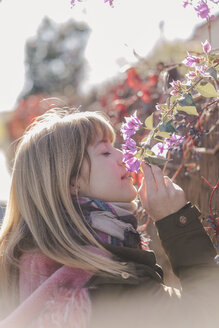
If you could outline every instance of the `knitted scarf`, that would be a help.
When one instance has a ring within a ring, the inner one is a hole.
[[[76,268],[71,268],[57,263],[39,252],[24,253],[20,259],[20,275],[19,279],[20,297],[20,306],[10,315],[4,320],[0,322],[0,328],[16,327],[19,328],[50,328],[54,327],[67,328],[87,328],[89,324],[89,320],[91,308],[91,304],[88,291],[84,286],[88,280],[92,277],[92,274]],[[139,233],[136,231],[137,225],[136,215],[137,211],[137,206],[135,202],[128,203],[110,202],[106,202],[90,198],[81,197],[77,199],[73,199],[74,204],[78,212],[95,238],[100,242],[127,247],[137,248],[141,248],[141,241]],[[107,256],[104,252],[98,248],[82,244],[91,251],[103,256]],[[69,226],[73,238],[78,238],[78,231]]]
[[[88,227],[91,232],[96,239],[101,242],[110,244],[118,246],[122,246],[134,248],[141,248],[141,239],[139,234],[136,230],[137,226],[137,221],[136,217],[137,213],[137,204],[134,202],[124,203],[126,202],[106,202],[92,198],[80,197],[72,200],[79,214],[85,218]]]

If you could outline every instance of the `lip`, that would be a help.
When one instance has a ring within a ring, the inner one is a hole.
[[[121,178],[122,180],[127,179],[131,179],[130,172],[126,172]]]

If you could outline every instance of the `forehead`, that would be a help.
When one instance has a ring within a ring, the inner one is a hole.
[[[106,124],[100,124],[102,125],[97,124],[99,125],[92,126],[90,133],[89,132],[88,145],[96,146],[95,147],[102,143],[107,142],[114,143],[115,139],[115,135],[114,131],[112,127]]]

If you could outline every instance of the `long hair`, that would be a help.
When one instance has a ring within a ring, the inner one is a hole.
[[[5,303],[10,303],[12,308],[17,305],[19,265],[19,258],[23,252],[38,250],[50,258],[61,264],[93,271],[100,270],[116,274],[121,272],[120,264],[108,258],[93,253],[84,247],[81,242],[101,248],[101,246],[91,233],[74,206],[70,189],[70,181],[79,177],[82,164],[85,157],[90,164],[87,146],[94,143],[99,134],[114,143],[115,134],[109,122],[101,113],[93,112],[81,112],[70,110],[53,109],[38,117],[28,129],[20,140],[16,151],[12,175],[11,189],[5,215],[0,234],[0,294]],[[71,233],[73,229],[78,238],[73,238]]]

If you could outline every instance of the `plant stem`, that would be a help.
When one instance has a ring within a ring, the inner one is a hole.
[[[198,79],[186,92],[188,93],[189,92],[204,78],[202,77]]]
[[[170,160],[171,153],[172,152],[168,151],[168,155],[167,160],[164,166],[163,171],[163,175],[165,175],[165,173],[167,166],[169,160]]]
[[[181,164],[178,168],[174,175],[173,176],[171,180],[173,181],[171,182],[174,182],[177,176],[180,172],[182,169],[184,165],[184,163],[181,163]]]

